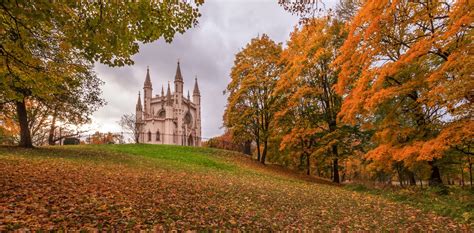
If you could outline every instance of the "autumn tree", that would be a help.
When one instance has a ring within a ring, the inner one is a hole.
[[[256,143],[258,160],[265,164],[268,148],[268,141],[272,133],[271,124],[273,120],[276,107],[276,97],[273,92],[281,70],[279,63],[280,56],[282,49],[281,44],[277,44],[266,35],[263,35],[253,39],[236,56],[231,72],[231,80],[226,90],[229,95],[224,117],[224,125],[235,134],[251,135]],[[263,145],[263,151],[260,150]]]
[[[27,147],[33,147],[27,117],[26,101],[31,98],[38,100],[44,103],[51,103],[55,101],[52,96],[63,93],[64,88],[80,79],[81,74],[94,62],[98,62],[112,66],[120,66],[133,64],[131,56],[137,53],[139,48],[139,43],[148,43],[163,38],[169,43],[176,33],[182,33],[187,29],[195,25],[199,16],[198,7],[204,0],[195,0],[194,4],[182,1],[165,0],[156,2],[141,1],[137,2],[77,1],[65,2],[35,1],[1,1],[0,6],[2,27],[0,53],[2,60],[0,90],[0,104],[14,103],[20,124],[20,146]]]
[[[97,131],[95,133],[91,135],[86,139],[88,144],[115,144],[120,142],[123,140],[122,135],[118,134],[115,134],[110,132],[104,133]]]
[[[375,161],[387,159],[394,161],[425,161],[431,166],[430,185],[442,184],[440,171],[437,162],[449,149],[463,144],[474,137],[473,107],[472,109],[474,84],[472,77],[474,66],[472,48],[473,2],[468,0],[446,1],[433,1],[429,0],[409,1],[367,0],[350,23],[348,37],[341,49],[341,54],[334,64],[342,68],[337,85],[337,92],[345,97],[340,116],[343,121],[352,123],[361,122],[377,132],[373,139],[378,145],[367,154],[367,158]]]
[[[336,93],[333,87],[337,80],[339,68],[330,66],[338,54],[338,49],[344,41],[345,33],[343,23],[334,17],[328,16],[307,21],[301,29],[296,28],[292,34],[287,47],[282,54],[282,60],[284,67],[281,78],[278,82],[276,92],[281,98],[280,108],[277,114],[279,128],[284,135],[281,145],[282,149],[291,148],[306,158],[307,174],[310,174],[311,161],[309,157],[319,155],[328,155],[332,161],[333,173],[332,177],[334,182],[339,183],[339,160],[344,155],[350,154],[360,143],[357,138],[358,129],[337,122],[337,116],[341,108],[342,96]]]

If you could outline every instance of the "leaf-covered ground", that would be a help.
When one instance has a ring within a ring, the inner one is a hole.
[[[421,211],[405,205],[389,201],[381,197],[347,190],[336,186],[324,184],[314,179],[306,179],[278,168],[259,165],[251,160],[231,152],[200,148],[142,145],[109,145],[105,146],[76,146],[32,149],[22,149],[0,146],[0,231],[19,229],[64,229],[73,230],[86,229],[118,230],[137,229],[166,230],[177,229],[188,230],[212,229],[271,230],[399,230],[470,230],[468,226],[460,224],[448,218]]]

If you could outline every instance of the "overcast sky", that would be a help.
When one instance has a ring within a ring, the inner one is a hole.
[[[202,138],[209,138],[219,135],[223,132],[222,125],[222,118],[226,102],[226,97],[223,92],[230,80],[229,76],[235,54],[253,38],[260,34],[265,33],[277,42],[285,43],[298,20],[296,17],[285,11],[277,4],[278,0],[208,0],[199,8],[202,15],[199,19],[199,25],[187,31],[183,34],[177,34],[171,44],[166,43],[162,40],[140,46],[140,52],[133,57],[135,65],[118,68],[111,68],[103,65],[97,64],[95,68],[98,77],[104,81],[103,97],[109,103],[93,115],[93,122],[90,128],[104,132],[108,131],[117,132],[122,130],[117,122],[124,113],[135,113],[138,91],[143,92],[143,84],[146,73],[146,67],[150,66],[150,73],[153,86],[153,96],[161,93],[161,87],[170,81],[173,89],[173,83],[177,60],[180,60],[184,84],[185,96],[188,90],[192,93],[195,75],[197,75],[201,93],[202,129]]]

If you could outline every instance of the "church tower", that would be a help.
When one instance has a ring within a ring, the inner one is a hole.
[[[149,115],[153,115],[153,113],[151,113],[151,108],[152,90],[152,84],[150,78],[149,69],[147,66],[147,71],[146,78],[144,84],[144,114],[146,119],[148,116]]]
[[[138,96],[138,100],[136,106],[136,113],[135,115],[136,119],[135,124],[138,129],[140,129],[141,123],[142,125],[143,115],[143,111],[141,102],[140,93],[139,91]],[[138,138],[138,141],[140,141],[140,138]]]
[[[177,126],[175,130],[174,129],[174,134],[178,136],[174,139],[176,144],[184,144],[184,139],[186,138],[185,131],[183,128],[183,117],[184,111],[182,107],[183,101],[183,83],[184,85],[183,78],[181,72],[180,66],[180,62],[178,60],[177,66],[174,83],[175,84],[174,103],[174,108],[177,120]]]
[[[197,77],[195,79],[195,83],[193,93],[193,102],[196,106],[196,137],[198,137],[200,139],[195,142],[197,142],[197,146],[202,146],[200,145],[201,139],[201,108],[200,101],[201,99],[200,92],[198,84]]]

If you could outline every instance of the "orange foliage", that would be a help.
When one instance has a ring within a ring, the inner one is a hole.
[[[429,161],[442,157],[445,151],[474,137],[473,115],[474,63],[472,37],[473,14],[474,1],[460,0],[451,2],[431,1],[409,1],[367,0],[349,25],[349,35],[341,49],[341,53],[333,65],[341,68],[338,81],[335,86],[338,93],[346,96],[339,117],[344,122],[371,122],[369,127],[377,131],[374,138],[378,145],[367,154],[367,158],[380,161],[401,161],[418,160]]]

